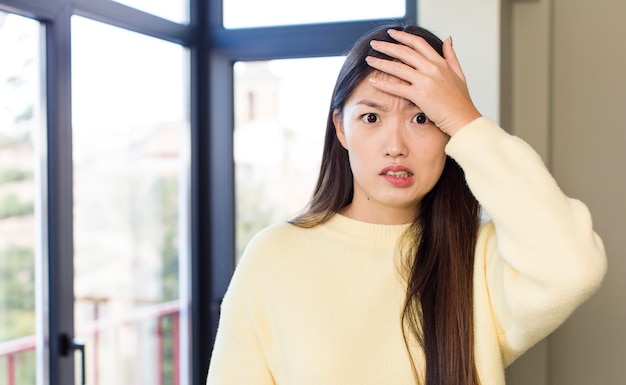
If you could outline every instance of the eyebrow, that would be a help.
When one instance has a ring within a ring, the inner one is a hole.
[[[380,104],[376,102],[366,99],[364,99],[357,102],[356,105],[364,105],[373,108],[377,109],[384,110],[384,107]],[[411,107],[418,108],[418,109],[420,108],[411,101],[407,99],[405,99],[407,105]]]

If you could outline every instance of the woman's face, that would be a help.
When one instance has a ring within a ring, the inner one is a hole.
[[[358,86],[346,101],[341,116],[336,109],[333,114],[337,136],[343,147],[347,149],[354,178],[354,193],[352,202],[342,213],[349,217],[371,223],[392,224],[408,223],[414,220],[416,207],[424,196],[434,187],[443,170],[446,158],[444,149],[449,137],[441,131],[410,101],[378,90],[370,85],[366,78]],[[371,74],[376,77],[390,76],[376,71]]]

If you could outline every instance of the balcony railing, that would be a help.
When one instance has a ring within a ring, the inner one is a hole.
[[[135,311],[119,318],[101,319],[93,321],[78,329],[76,335],[82,339],[91,341],[86,348],[87,362],[93,362],[91,381],[89,385],[99,385],[100,381],[98,366],[98,356],[102,333],[118,333],[122,328],[135,327],[140,327],[151,321],[156,321],[156,329],[155,334],[157,349],[157,385],[164,385],[166,378],[164,371],[164,360],[165,350],[164,341],[168,336],[164,336],[164,321],[171,319],[172,364],[171,377],[168,382],[173,385],[179,385],[179,341],[180,301],[171,301]],[[16,382],[16,375],[18,368],[18,359],[21,355],[35,351],[37,342],[35,335],[24,337],[0,343],[0,365],[4,364],[6,368],[6,377],[3,381],[0,377],[0,383],[11,385],[23,385]],[[135,365],[140,365],[140,361],[136,360]],[[135,372],[140,372],[136,367]],[[117,344],[119,339],[115,338]],[[142,382],[135,382],[140,385]]]

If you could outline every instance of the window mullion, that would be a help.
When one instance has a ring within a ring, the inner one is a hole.
[[[180,44],[185,46],[189,46],[192,39],[192,29],[187,25],[181,24],[161,18],[131,7],[113,1],[73,0],[73,13],[82,16],[104,23],[171,42]]]
[[[70,22],[71,12],[69,7],[63,7],[61,12],[57,12],[55,18],[46,25],[46,51],[48,120],[48,213],[49,265],[48,278],[49,286],[48,293],[49,345],[50,385],[59,385],[73,383],[74,369],[74,354],[61,355],[61,342],[62,336],[73,338],[73,196],[71,115]]]
[[[229,29],[219,28],[211,30],[211,49],[219,51],[236,60],[262,60],[286,58],[329,56],[343,55],[355,41],[366,32],[377,26],[394,23],[390,20],[370,20],[355,22],[316,24],[242,29]]]

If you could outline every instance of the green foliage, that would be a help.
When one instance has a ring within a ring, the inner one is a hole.
[[[0,149],[13,147],[17,145],[24,144],[32,143],[30,131],[29,131],[16,135],[11,135],[11,136],[0,133]]]
[[[178,202],[178,183],[176,178],[164,178],[159,181],[160,186],[161,208],[162,219],[164,228],[162,250],[161,248],[162,267],[163,301],[171,301],[179,298],[179,270],[178,233],[178,219],[179,215]],[[179,337],[174,334],[172,317],[166,317],[161,320],[163,349],[161,378],[164,385],[169,385],[174,383],[173,379],[176,374],[174,371],[174,339]]]
[[[14,364],[15,383],[18,385],[32,385],[36,383],[36,358],[35,351],[30,351],[21,353],[15,357]],[[0,381],[5,381],[8,377],[8,358],[4,358],[0,360]],[[0,382],[0,383],[5,384],[5,382]]]
[[[0,310],[2,314],[0,318],[0,341],[5,341],[34,334],[35,330],[35,304],[34,249],[13,246],[0,250]]]
[[[21,354],[17,357],[16,368],[16,384],[21,385],[25,385],[36,384],[36,356],[35,351],[30,351]]]
[[[252,178],[241,170],[236,173],[237,179],[236,183],[238,187],[236,191],[237,206],[236,229],[236,255],[241,256],[246,246],[253,235],[279,218],[278,202],[272,197],[270,184],[262,178]]]
[[[6,341],[35,334],[35,291],[34,268],[34,249],[13,246],[0,250],[0,341]],[[16,384],[20,385],[35,384],[36,369],[36,361],[35,350],[18,354],[14,358],[14,369]],[[0,379],[7,379],[8,361],[5,357],[0,364]]]
[[[31,104],[26,106],[22,112],[15,117],[15,123],[25,122],[31,120],[34,116],[34,106]]]
[[[177,374],[176,372],[175,374],[174,361],[179,358],[174,356],[174,341],[179,336],[174,335],[173,324],[173,318],[170,316],[162,319],[161,322],[163,334],[162,346],[163,350],[162,361],[162,373],[160,373],[163,385],[174,385],[174,378]]]
[[[163,243],[161,252],[163,267],[162,272],[163,294],[163,301],[171,301],[179,298],[179,273],[178,226],[178,181],[174,178],[165,178],[160,181],[161,189],[161,202],[162,218],[164,226]]]
[[[16,194],[11,194],[4,197],[4,199],[0,201],[0,219],[4,219],[10,217],[22,216],[31,215],[34,213],[34,206],[33,202],[21,202]]]
[[[14,76],[10,76],[5,79],[5,82],[11,85],[15,88],[18,88],[26,83],[25,79],[22,78],[16,75],[12,75]]]
[[[163,301],[171,301],[179,298],[179,265],[178,232],[179,211],[178,204],[178,182],[176,178],[164,178],[160,181],[161,203],[161,211],[164,228],[163,241],[161,252],[162,262],[162,267]],[[174,376],[178,374],[175,373],[174,362],[177,357],[174,357],[174,340],[180,337],[174,334],[173,325],[173,318],[170,316],[161,320],[163,344],[162,369],[161,378],[164,385],[174,384]]]
[[[33,180],[33,172],[28,170],[16,169],[6,169],[4,170],[0,170],[0,185],[7,183],[16,182],[26,180]]]

